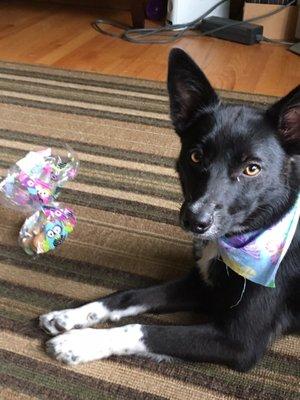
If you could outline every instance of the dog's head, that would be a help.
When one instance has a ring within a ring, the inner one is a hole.
[[[188,55],[181,50],[175,49],[170,53],[168,79],[168,87],[170,99],[171,116],[175,129],[181,140],[181,150],[177,165],[185,201],[181,210],[181,222],[185,229],[204,239],[212,239],[227,235],[254,230],[266,227],[275,221],[293,204],[299,191],[299,174],[297,170],[297,157],[300,153],[300,85],[266,111],[243,105],[229,105],[223,104],[203,73]]]

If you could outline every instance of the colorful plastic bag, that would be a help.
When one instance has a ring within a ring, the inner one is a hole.
[[[6,205],[20,210],[32,215],[27,218],[21,229],[19,237],[19,241],[21,245],[28,254],[40,254],[53,250],[63,242],[73,230],[76,224],[76,219],[72,210],[60,204],[56,201],[59,195],[61,189],[67,181],[74,179],[78,171],[79,163],[72,149],[68,148],[64,151],[65,155],[57,154],[53,154],[52,149],[48,149],[36,152],[32,151],[10,168],[6,177],[0,184],[0,191],[2,194],[2,200]]]

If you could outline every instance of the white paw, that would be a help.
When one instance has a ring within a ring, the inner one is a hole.
[[[113,310],[111,311],[103,305],[101,301],[90,303],[78,308],[56,311],[40,316],[39,321],[39,326],[48,334],[54,335],[74,329],[79,329],[89,327],[106,320],[117,321],[122,318],[135,315],[140,314],[146,311],[146,307],[142,306],[133,306],[120,310]]]
[[[105,330],[101,331],[90,328],[85,328],[87,329],[75,330],[57,336],[46,343],[46,350],[48,354],[60,361],[69,364],[76,364],[80,363],[108,357],[112,354],[111,349],[109,347],[109,339]]]
[[[52,335],[56,335],[62,332],[70,330],[76,327],[81,328],[81,323],[77,327],[78,319],[74,310],[70,309],[71,310],[56,311],[46,314],[39,317],[39,326],[47,333]]]
[[[120,328],[104,329],[95,329],[89,328],[71,331],[57,336],[46,343],[46,350],[49,355],[62,362],[73,365],[99,359],[106,358],[114,354],[118,355],[133,354],[140,354],[146,352],[146,348],[143,342],[143,333],[140,325],[128,325]]]
[[[39,326],[46,332],[52,335],[54,335],[74,329],[78,329],[88,327],[93,325],[99,322],[106,321],[108,312],[107,309],[98,302],[96,302],[78,308],[72,309],[68,309],[60,311],[56,311],[40,316],[39,321]]]

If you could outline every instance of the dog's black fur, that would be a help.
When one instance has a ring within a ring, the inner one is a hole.
[[[243,105],[227,105],[222,103],[204,75],[192,60],[182,50],[176,49],[170,53],[168,81],[172,119],[176,132],[180,137],[182,146],[177,166],[185,200],[181,210],[181,221],[184,228],[194,233],[196,259],[200,249],[221,236],[267,228],[278,221],[295,203],[300,187],[298,157],[300,153],[300,86],[271,107],[267,111]],[[269,288],[247,281],[244,295],[241,297],[245,279],[228,269],[216,254],[204,264],[205,273],[196,267],[183,279],[154,287],[116,293],[100,300],[108,310],[122,310],[132,306],[144,306],[144,311],[167,312],[183,310],[197,310],[207,314],[209,322],[193,326],[142,326],[144,342],[149,353],[178,357],[197,361],[221,363],[241,371],[248,371],[263,356],[269,343],[278,335],[300,331],[300,223],[287,253],[282,262],[276,277],[276,288]],[[255,164],[261,170],[258,175],[250,177],[243,172],[248,164]],[[191,161],[191,153],[196,154],[196,162]]]
[[[297,156],[300,152],[300,86],[266,111],[243,105],[227,105],[222,103],[202,72],[183,51],[176,49],[170,53],[168,81],[172,119],[175,129],[181,140],[182,147],[177,165],[185,200],[181,212],[181,221],[186,229],[196,232],[196,241],[205,242],[226,235],[266,228],[278,221],[294,204],[300,188]],[[300,227],[298,223],[297,232],[276,276],[276,288],[269,288],[247,281],[245,292],[238,306],[232,307],[239,300],[245,280],[231,270],[228,275],[224,263],[217,258],[212,261],[209,270],[209,283],[204,281],[197,268],[182,280],[157,287],[115,294],[106,299],[106,305],[111,309],[119,309],[134,305],[146,305],[148,310],[159,312],[196,309],[207,314],[212,322],[197,326],[144,326],[147,346],[150,352],[200,361],[221,363],[241,371],[249,370],[262,357],[268,345],[277,335],[300,331]],[[260,175],[253,177],[245,176],[242,172],[248,162],[257,162],[261,167]],[[191,163],[191,152],[197,150],[201,159],[200,165]],[[210,227],[202,233],[204,225],[209,221]]]

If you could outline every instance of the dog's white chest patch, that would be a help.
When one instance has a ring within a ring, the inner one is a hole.
[[[196,264],[198,268],[202,278],[208,285],[212,285],[212,283],[209,278],[209,270],[211,263],[211,261],[217,257],[218,256],[218,252],[217,243],[213,241],[211,241],[204,247],[202,256],[199,260],[198,259]]]

